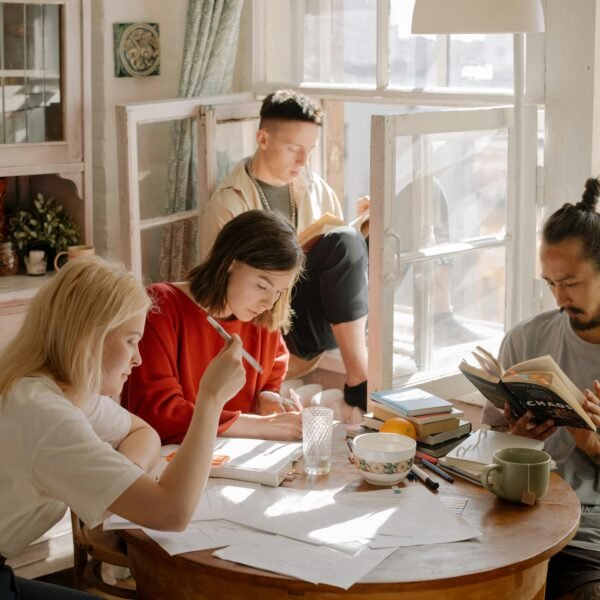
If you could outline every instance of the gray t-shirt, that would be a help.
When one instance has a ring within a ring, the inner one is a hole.
[[[594,379],[600,379],[600,344],[592,344],[581,339],[572,329],[568,315],[552,310],[520,323],[507,333],[500,348],[499,361],[505,369],[519,362],[545,355],[550,354],[579,389],[593,388]],[[559,473],[575,491],[582,504],[582,516],[580,528],[572,544],[579,547],[600,551],[600,489],[599,468],[586,454],[577,448],[571,435],[565,427],[560,427],[545,442],[545,448],[557,463]],[[502,412],[486,401],[481,422],[496,426],[506,425]]]
[[[257,180],[272,210],[279,213],[290,222],[291,220],[291,194],[289,185],[277,186],[271,185],[259,180]]]

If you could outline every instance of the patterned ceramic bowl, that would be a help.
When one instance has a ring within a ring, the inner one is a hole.
[[[416,448],[416,441],[408,436],[392,433],[368,433],[357,436],[352,443],[354,457],[353,461],[363,477],[370,483],[377,485],[393,485],[403,480],[408,474],[413,464]]]

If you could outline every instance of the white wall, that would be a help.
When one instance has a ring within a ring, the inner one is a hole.
[[[548,0],[546,4],[546,117],[545,184],[546,216],[566,202],[576,202],[583,191],[584,182],[588,177],[600,174],[600,142],[598,136],[600,128],[600,98],[597,93],[600,82],[600,62],[598,58],[598,40],[600,32],[600,0]]]
[[[99,253],[115,258],[120,256],[119,229],[117,153],[116,148],[115,105],[119,104],[176,97],[183,51],[188,0],[92,0],[92,110],[93,166],[94,241]],[[113,23],[155,22],[160,24],[161,60],[160,75],[140,78],[117,78],[114,74],[113,35]]]

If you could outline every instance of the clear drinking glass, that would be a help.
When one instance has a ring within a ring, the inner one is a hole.
[[[304,468],[306,473],[310,475],[320,475],[327,474],[330,469],[333,422],[333,410],[325,407],[307,407],[302,411],[303,437]]]

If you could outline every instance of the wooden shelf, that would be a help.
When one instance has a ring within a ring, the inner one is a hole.
[[[0,277],[0,305],[22,303],[30,301],[35,295],[40,287],[52,277],[54,272],[41,276],[17,275]]]

